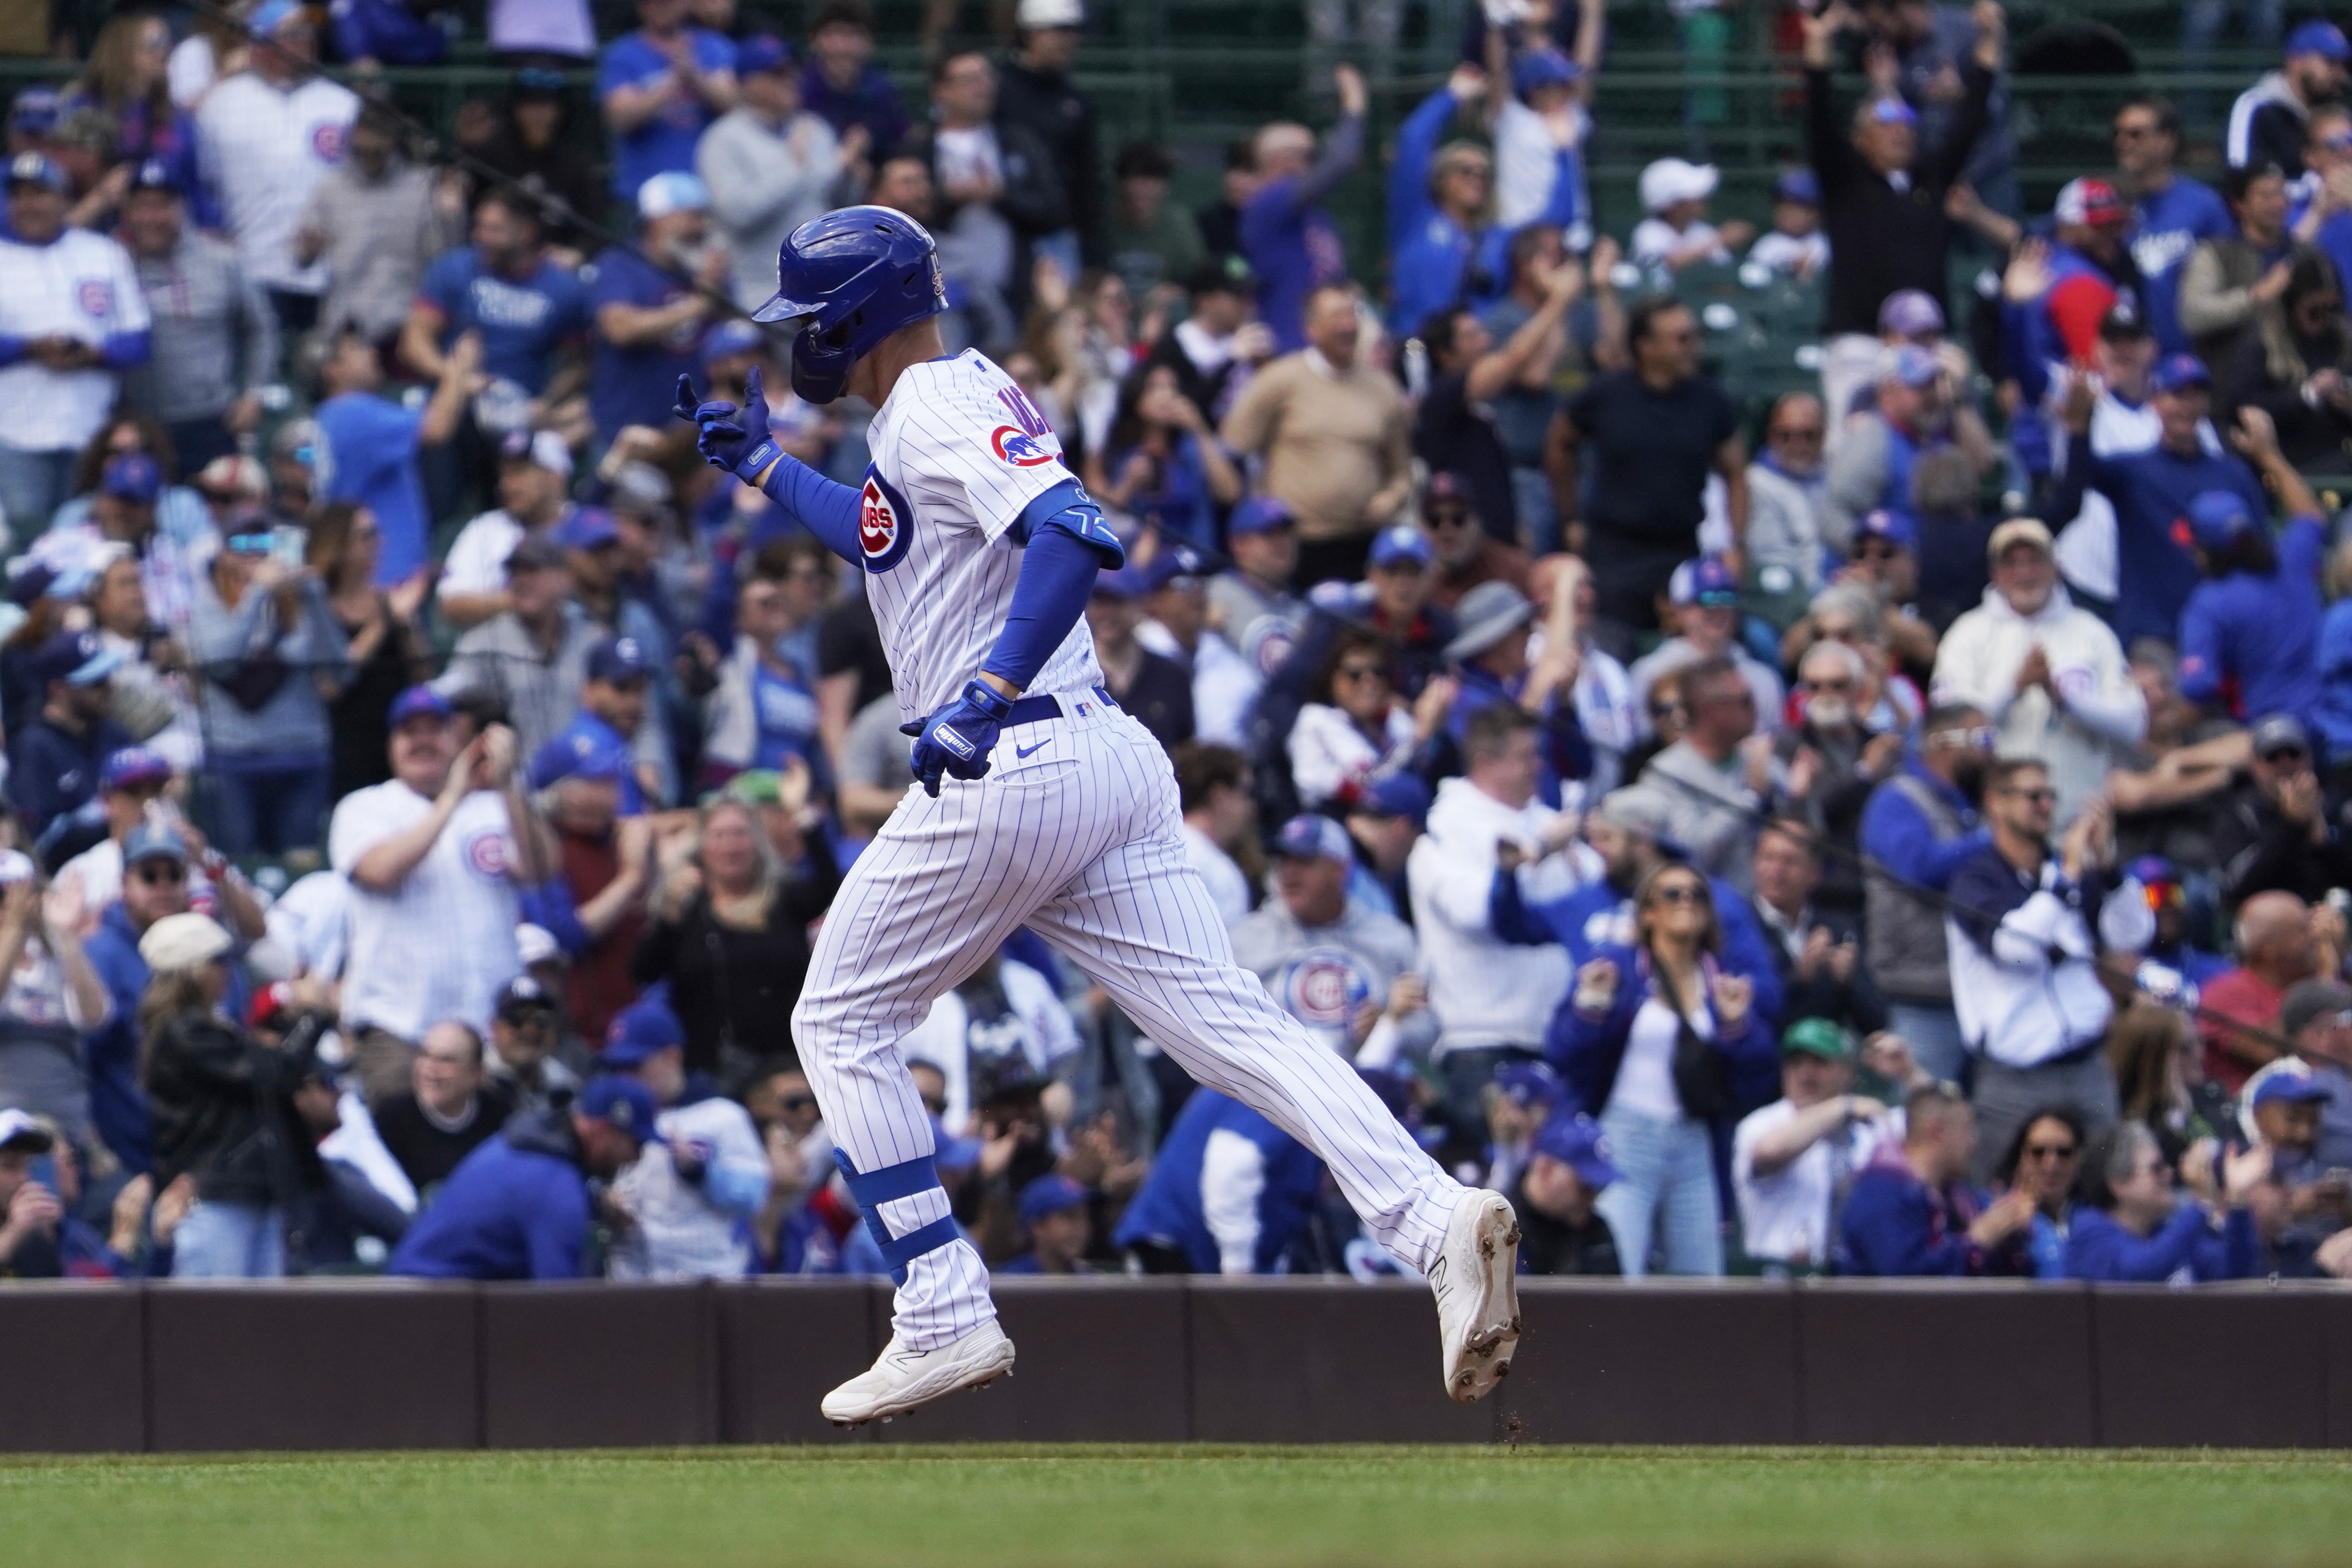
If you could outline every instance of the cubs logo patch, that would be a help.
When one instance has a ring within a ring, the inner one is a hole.
[[[467,865],[478,874],[493,880],[504,878],[510,868],[505,834],[498,830],[485,830],[473,836],[464,844],[463,852]]]
[[[1303,955],[1289,967],[1282,987],[1285,1009],[1302,1023],[1316,1029],[1343,1029],[1350,1023],[1356,1011],[1370,996],[1370,983],[1347,953],[1329,949],[1314,949]]]
[[[340,162],[345,149],[346,127],[331,121],[318,125],[312,130],[310,141],[314,152],[323,162]]]
[[[114,306],[114,292],[110,283],[100,279],[85,279],[77,285],[77,300],[82,311],[90,317],[102,318],[111,315]]]
[[[993,430],[991,439],[992,447],[1000,459],[1013,465],[1026,468],[1057,461],[1058,454],[1049,448],[1037,437],[1011,425],[1002,425]]]
[[[912,511],[904,498],[879,473],[878,467],[870,463],[859,492],[858,538],[863,566],[870,573],[878,574],[889,570],[903,559],[911,543]]]

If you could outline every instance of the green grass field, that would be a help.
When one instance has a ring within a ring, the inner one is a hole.
[[[1945,1450],[1059,1448],[1055,1447],[3,1460],[0,1468],[0,1559],[42,1568],[368,1564],[541,1565],[917,1564],[1397,1564],[2125,1563],[2343,1563],[2352,1552],[2352,1457]]]

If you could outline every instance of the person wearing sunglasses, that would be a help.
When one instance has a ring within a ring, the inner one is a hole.
[[[1766,421],[1764,449],[1748,466],[1748,588],[1759,613],[1782,632],[1802,614],[1804,605],[1824,584],[1822,512],[1826,479],[1822,460],[1828,423],[1822,402],[1809,392],[1786,392],[1772,404]]]
[[[1952,992],[1964,1040],[1976,1061],[1974,1106],[1984,1135],[1976,1147],[1976,1179],[1986,1184],[1995,1172],[1996,1157],[2027,1119],[2046,1104],[2072,1104],[2094,1132],[2113,1123],[2120,1113],[2116,1082],[2103,1047],[2114,1005],[2098,972],[2103,954],[2141,952],[2155,935],[2154,920],[2138,883],[2117,871],[2111,810],[2102,797],[2089,802],[2053,852],[2050,842],[2058,795],[2047,765],[2018,757],[1995,763],[1989,772],[1984,807],[1993,841],[1959,864],[1947,891]]]
[[[2065,1257],[2068,1225],[2082,1149],[2089,1138],[2081,1114],[2071,1105],[2058,1104],[2038,1108],[2020,1127],[2000,1161],[2000,1179],[2010,1192],[2025,1194],[2033,1203],[2032,1216],[2025,1238],[2025,1252],[2036,1279],[2066,1278]]]
[[[2168,99],[2139,94],[2126,99],[2116,114],[2112,134],[2120,186],[2134,204],[2133,253],[2143,275],[2140,297],[2149,329],[2163,353],[2188,351],[2190,345],[2179,320],[2179,290],[2182,270],[2191,250],[2201,241],[2231,235],[2234,226],[2221,196],[2209,186],[2178,172],[2175,164],[2181,144],[2179,110]]]
[[[2256,720],[2248,733],[2251,758],[2242,764],[2248,777],[2212,812],[2211,862],[2221,869],[2222,901],[2231,910],[2266,890],[2289,892],[2308,903],[2323,902],[2331,887],[2352,887],[2352,825],[2347,824],[2346,800],[2324,782],[2317,770],[2318,748],[2305,724],[2292,714],[2270,714]]]

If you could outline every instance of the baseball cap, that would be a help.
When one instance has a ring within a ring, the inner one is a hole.
[[[1052,1214],[1085,1207],[1090,1200],[1088,1190],[1072,1178],[1054,1171],[1031,1180],[1022,1190],[1019,1200],[1019,1219],[1025,1228]]]
[[[582,1089],[574,1104],[578,1114],[604,1122],[635,1139],[640,1144],[664,1141],[656,1129],[657,1109],[648,1090],[634,1077],[607,1073],[592,1078]]]
[[[1830,1019],[1812,1017],[1798,1019],[1783,1031],[1780,1048],[1781,1055],[1805,1054],[1827,1061],[1845,1061],[1853,1054],[1853,1042],[1847,1030]]]
[[[642,461],[631,460],[621,465],[613,478],[606,506],[615,514],[655,519],[667,518],[676,494],[673,486],[660,469]]]
[[[1879,381],[1896,381],[1903,385],[1916,390],[1930,386],[1941,373],[1941,365],[1934,352],[1908,342],[1888,348],[1880,356],[1877,369]]]
[[[2184,352],[2168,356],[2159,361],[2151,375],[2151,386],[2158,392],[2174,392],[2192,386],[2210,388],[2211,375],[2204,363],[2193,354]]]
[[[29,151],[19,154],[8,164],[6,183],[9,187],[27,183],[43,185],[61,194],[69,192],[69,182],[60,165],[38,152]]]
[[[1571,1168],[1585,1186],[1598,1189],[1617,1181],[1619,1173],[1610,1161],[1607,1143],[1598,1124],[1588,1113],[1555,1114],[1537,1132],[1532,1144],[1533,1151],[1562,1161]]]
[[[1370,566],[1374,570],[1383,570],[1407,561],[1425,569],[1432,561],[1433,555],[1430,543],[1421,530],[1409,524],[1394,524],[1381,530],[1374,538],[1370,554]]]
[[[2133,861],[2126,869],[2126,874],[2145,886],[2179,882],[2180,878],[2179,870],[2172,861],[2161,855],[2148,854]]]
[[[698,350],[700,361],[706,370],[719,360],[760,351],[767,340],[761,329],[751,321],[731,318],[717,324],[706,333]]]
[[[1100,571],[1091,591],[1093,594],[1125,602],[1140,599],[1151,591],[1147,568],[1129,565]]]
[[[1411,772],[1397,772],[1374,781],[1359,795],[1351,809],[1352,813],[1410,818],[1417,823],[1425,820],[1433,800],[1427,785]]]
[[[615,1015],[609,1026],[598,1061],[603,1067],[624,1070],[633,1068],[663,1051],[684,1043],[684,1026],[667,1005],[656,999],[642,999]]]
[[[1776,180],[1773,193],[1775,200],[1797,203],[1809,205],[1820,205],[1822,195],[1818,178],[1811,169],[1795,169],[1783,172]]]
[[[168,164],[159,159],[150,158],[140,163],[133,172],[128,188],[130,192],[163,191],[177,194],[179,187]]]
[[[2325,1101],[2332,1097],[2329,1088],[2315,1077],[2303,1063],[2290,1061],[2273,1067],[2257,1080],[2252,1087],[2249,1103],[2257,1107],[2268,1103],[2306,1103]]]
[[[1315,813],[1304,813],[1288,820],[1276,837],[1276,852],[1281,856],[1294,858],[1328,858],[1345,864],[1353,863],[1352,845],[1345,827],[1333,818]]]
[[[1255,494],[1244,497],[1234,509],[1228,520],[1228,537],[1234,537],[1265,532],[1295,525],[1295,516],[1289,506],[1278,497],[1265,494]]]
[[[565,549],[587,551],[617,542],[619,538],[617,526],[609,512],[600,507],[580,506],[549,532],[548,538]]]
[[[2232,491],[2212,490],[2200,493],[2192,499],[2186,520],[2190,537],[2195,545],[2210,549],[2220,548],[2256,528],[2255,521],[2243,497]]]
[[[101,473],[100,489],[108,496],[142,505],[153,504],[162,490],[161,467],[145,453],[131,452],[118,454],[108,460]]]
[[[701,211],[709,208],[709,189],[698,176],[682,171],[669,171],[653,175],[642,183],[636,195],[639,217],[651,221],[680,211]]]
[[[1084,25],[1084,13],[1081,0],[1020,0],[1015,17],[1016,27],[1030,31],[1060,28],[1077,28]]]
[[[1544,47],[1527,51],[1514,64],[1512,77],[1513,91],[1523,96],[1546,87],[1571,84],[1580,78],[1581,71],[1577,63],[1557,48]]]
[[[1207,559],[1189,545],[1164,542],[1150,560],[1138,570],[1146,592],[1155,592],[1173,587],[1185,591],[1199,591],[1212,572]]]
[[[2251,749],[2255,758],[2266,759],[2283,751],[2296,750],[2308,754],[2311,748],[2307,732],[2300,720],[2291,714],[2273,714],[2262,718],[2253,726],[2250,739]]]
[[[641,644],[634,636],[611,636],[598,643],[589,653],[586,666],[587,679],[616,684],[646,679],[652,669]]]
[[[608,782],[618,780],[628,772],[629,759],[625,747],[616,743],[602,742],[589,734],[574,731],[545,741],[531,757],[527,772],[530,787],[535,790],[548,789],[570,778]]]
[[[749,768],[732,775],[719,793],[719,798],[756,806],[778,807],[795,813],[807,804],[810,778],[805,769],[795,769],[789,773],[774,768]]]
[[[527,922],[518,926],[516,934],[518,963],[526,970],[546,961],[569,967],[570,956],[549,931],[541,925]]]
[[[53,129],[60,114],[63,99],[56,89],[35,85],[19,91],[11,103],[7,123],[9,131],[30,137],[44,137]]]
[[[1521,1109],[1538,1103],[1548,1105],[1556,1104],[1563,1092],[1561,1080],[1555,1070],[1543,1061],[1510,1061],[1495,1068],[1493,1082],[1509,1102]]]
[[[1880,99],[1873,102],[1868,110],[1868,118],[1874,122],[1881,124],[1899,124],[1917,126],[1918,115],[1908,103],[1898,98],[1889,97]]]
[[[1187,276],[1185,285],[1187,294],[1194,296],[1212,293],[1254,294],[1257,277],[1245,258],[1236,254],[1228,253],[1209,258],[1196,265]]]
[[[22,609],[29,609],[37,601],[49,594],[50,591],[61,580],[58,568],[21,556],[8,564],[7,601]]]
[[[2011,545],[2030,544],[2047,555],[2053,552],[2053,541],[2049,528],[2038,518],[2028,517],[2015,517],[2003,521],[1992,531],[1988,542],[1988,560],[1997,563]]]
[[[569,569],[569,562],[564,545],[546,535],[523,538],[509,553],[505,565],[505,574],[509,580],[525,572]]]
[[[2315,54],[2331,61],[2341,63],[2352,58],[2352,44],[2339,26],[2328,21],[2315,19],[2299,25],[2287,36],[2283,51],[2284,57],[2291,58],[2301,54]]]
[[[1436,503],[1447,503],[1467,512],[1474,509],[1471,493],[1466,481],[1460,476],[1451,471],[1441,470],[1432,474],[1424,486],[1422,499],[1424,514]]]
[[[200,470],[194,480],[194,488],[217,497],[233,497],[249,500],[259,500],[268,496],[269,481],[266,468],[255,458],[239,453],[215,458]]]
[[[2352,1012],[2352,987],[2326,979],[2306,979],[2290,987],[2284,996],[2280,1014],[2280,1031],[2291,1040],[2318,1018]]]
[[[1510,582],[1496,580],[1478,584],[1464,594],[1454,609],[1458,632],[1443,652],[1446,662],[1458,663],[1484,653],[1535,615],[1535,606]]]
[[[454,707],[446,696],[429,685],[417,685],[407,688],[395,697],[388,712],[387,727],[395,730],[411,721],[424,716],[445,721],[454,718]]]
[[[294,1010],[294,988],[287,981],[277,981],[257,988],[247,1006],[246,1021],[248,1028],[258,1029],[273,1027],[282,1016]]]
[[[138,944],[139,955],[155,973],[196,969],[228,953],[235,944],[228,932],[210,916],[200,913],[189,912],[164,916],[150,926]]]
[[[1677,157],[1666,157],[1654,162],[1644,168],[1639,179],[1639,195],[1645,210],[1654,213],[1685,201],[1703,199],[1712,194],[1719,183],[1719,173],[1714,166],[1695,164]]]
[[[103,760],[99,772],[98,788],[102,792],[109,792],[142,784],[166,781],[172,778],[173,770],[169,761],[146,747],[134,746],[115,750]]]
[[[1878,314],[1878,326],[1882,334],[1890,332],[1907,338],[1944,333],[1948,325],[1943,308],[1932,296],[1920,289],[1907,288],[1895,291],[1883,302]]]
[[[2101,340],[2111,342],[2132,341],[2146,339],[2151,335],[2143,313],[2130,298],[2119,298],[2102,319],[2098,330]]]
[[[1679,566],[1670,577],[1669,594],[1671,602],[1677,606],[1723,607],[1737,605],[1738,595],[1738,577],[1720,555],[1710,553]]]
[[[509,981],[500,993],[496,1005],[496,1016],[512,1021],[529,1013],[559,1011],[558,1002],[535,977],[526,973],[519,975]]]
[[[2102,227],[2120,226],[2131,221],[2131,209],[2112,183],[2101,178],[2083,177],[2069,182],[2058,192],[2053,214],[2059,223]]]
[[[109,677],[125,662],[121,652],[107,647],[96,631],[60,632],[41,643],[34,655],[34,671],[42,687],[59,680],[74,685],[91,685]]]
[[[265,0],[248,18],[247,30],[254,37],[268,37],[290,21],[309,22],[301,5],[295,0]]]
[[[775,36],[761,34],[744,40],[737,46],[736,70],[739,78],[757,73],[782,73],[789,70],[793,65],[793,56],[789,47]]]
[[[568,479],[573,472],[573,461],[569,446],[559,433],[551,430],[534,431],[517,429],[508,433],[499,443],[499,455],[503,462],[530,461],[542,469]]]
[[[1906,514],[1880,507],[1868,513],[1856,524],[1856,538],[1869,538],[1882,539],[1904,550],[1916,552],[1917,549],[1917,532],[1916,525]]]
[[[11,1108],[0,1111],[0,1148],[23,1148],[34,1153],[45,1153],[54,1146],[54,1136],[29,1113],[22,1109]]]

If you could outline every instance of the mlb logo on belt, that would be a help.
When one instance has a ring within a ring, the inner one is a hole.
[[[1030,467],[1057,461],[1057,454],[1047,448],[1037,437],[1010,425],[996,427],[992,435],[991,444],[995,453],[1002,460],[1014,466]]]

